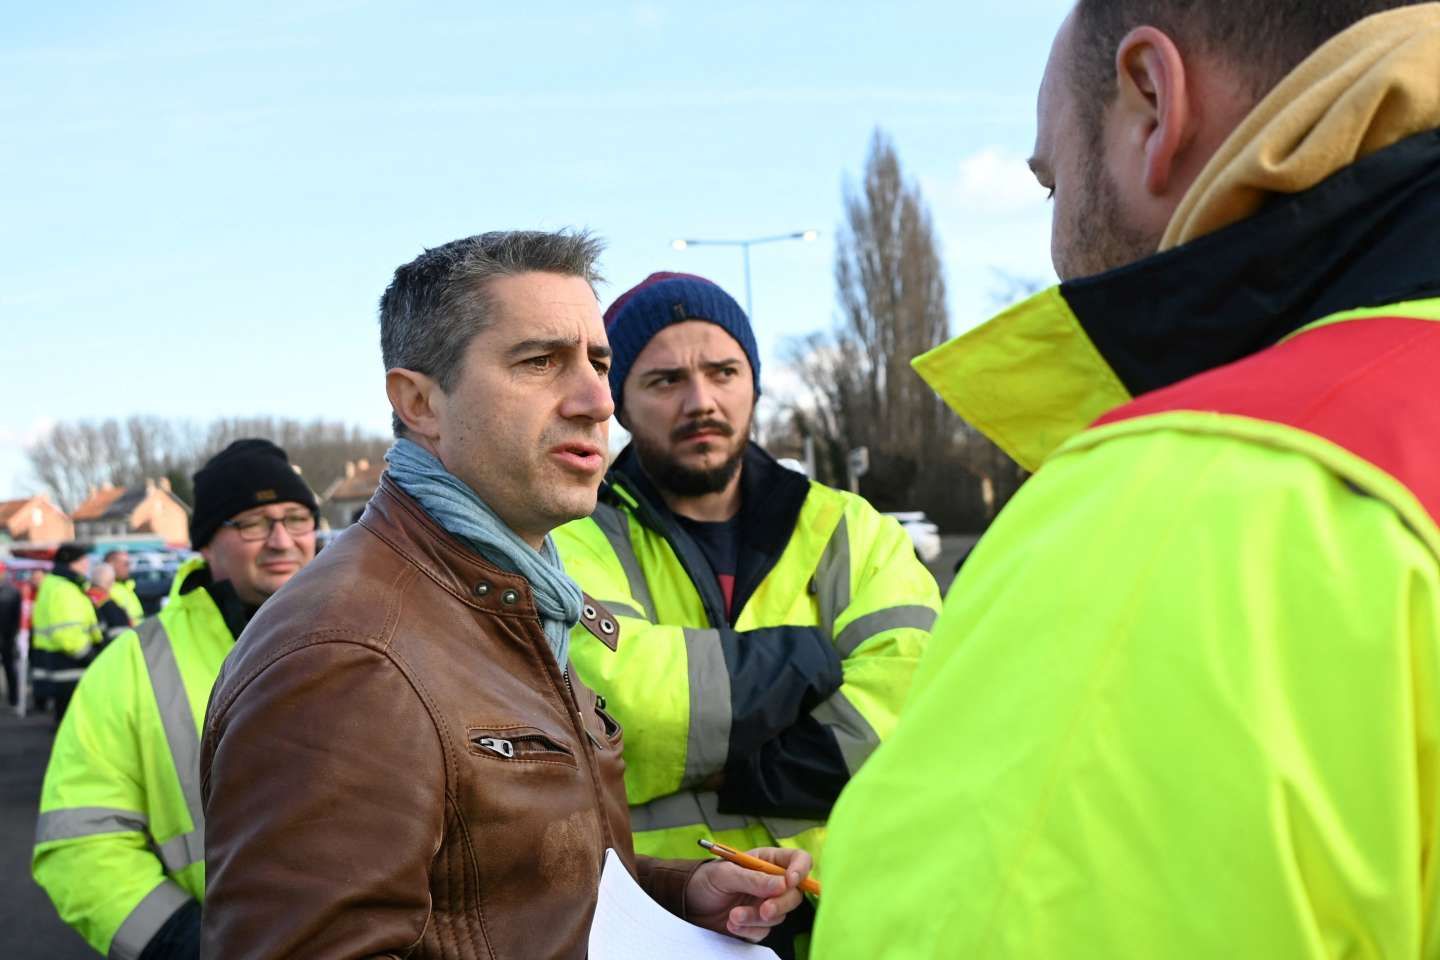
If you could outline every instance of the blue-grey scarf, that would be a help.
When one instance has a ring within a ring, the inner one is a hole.
[[[413,441],[401,438],[385,454],[391,478],[438,523],[496,566],[525,578],[531,586],[547,640],[562,671],[567,667],[570,630],[580,619],[583,602],[581,590],[567,574],[551,538],[547,536],[538,552],[513,532],[469,486],[448,471],[437,457]]]

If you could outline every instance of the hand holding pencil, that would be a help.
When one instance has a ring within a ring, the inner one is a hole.
[[[685,891],[685,919],[695,925],[755,942],[761,941],[794,910],[804,902],[803,889],[818,890],[818,886],[806,878],[813,864],[810,855],[802,849],[766,847],[741,853],[721,844],[706,847],[719,858],[703,862],[693,869]]]
[[[697,841],[700,846],[717,857],[747,868],[778,876],[783,876],[787,873],[783,867],[739,851],[726,845],[702,838]],[[816,897],[820,895],[820,882],[806,875],[799,884],[799,889]]]

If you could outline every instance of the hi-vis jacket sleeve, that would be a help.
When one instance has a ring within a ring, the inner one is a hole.
[[[841,661],[820,630],[810,627],[775,627],[739,634],[735,630],[670,626],[650,621],[648,597],[634,597],[623,566],[603,538],[570,539],[565,546],[566,571],[620,620],[621,640],[616,654],[583,638],[571,647],[571,659],[587,683],[607,697],[608,707],[625,729],[627,797],[633,806],[684,788],[698,788],[723,771],[732,750],[751,751],[791,725],[841,686]]]
[[[795,603],[818,591],[823,623],[735,630],[686,628],[655,623],[644,572],[626,562],[590,521],[562,533],[566,570],[620,619],[622,634],[618,655],[581,640],[572,646],[572,657],[587,682],[608,697],[610,708],[625,728],[627,789],[632,805],[724,779],[721,801],[749,813],[823,818],[849,775],[893,724],[939,604],[935,581],[918,561],[902,528],[866,508],[868,515],[835,531],[835,558],[812,577],[808,568],[795,577]]]
[[[1056,456],[1037,473],[984,539],[951,591],[899,729],[851,784],[831,819],[814,955],[830,958],[1031,957],[1415,957],[1440,955],[1436,842],[1440,827],[1440,578],[1434,546],[1394,510],[1307,457],[1275,446],[1159,430]]]
[[[101,954],[136,956],[174,912],[194,899],[167,877],[147,835],[145,776],[133,712],[128,708],[135,695],[150,695],[150,683],[132,633],[115,641],[84,673],[54,742],[42,792],[32,863],[33,877],[49,896],[63,921],[78,931]]]
[[[844,682],[834,694],[757,750],[732,753],[719,794],[721,811],[825,820],[841,790],[895,725],[941,603],[935,579],[916,557],[911,539],[894,519],[881,516],[857,498],[836,532],[814,579],[823,627],[842,662]]]

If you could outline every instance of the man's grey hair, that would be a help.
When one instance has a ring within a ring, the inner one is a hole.
[[[107,590],[113,585],[116,579],[116,574],[112,565],[107,562],[102,562],[95,565],[90,572],[89,578],[93,586],[100,590]]]
[[[580,277],[593,288],[601,279],[595,268],[604,243],[587,231],[495,231],[461,239],[430,249],[398,269],[380,301],[381,348],[385,369],[402,368],[428,375],[447,393],[454,388],[463,367],[463,356],[472,338],[493,321],[495,305],[489,294],[490,280],[534,272]],[[398,415],[391,414],[396,437],[405,435],[405,428]]]

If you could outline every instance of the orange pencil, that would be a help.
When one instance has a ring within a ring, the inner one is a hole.
[[[783,877],[787,871],[780,866],[736,850],[725,845],[701,838],[697,841],[703,848],[718,857],[746,868]],[[819,882],[807,875],[800,883],[800,890],[818,897],[821,891]]]

